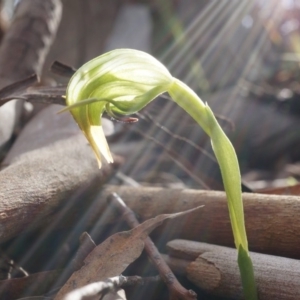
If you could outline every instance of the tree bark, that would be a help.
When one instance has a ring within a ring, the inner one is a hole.
[[[111,186],[106,188],[101,197],[105,198],[112,192],[117,192],[129,207],[142,219],[147,219],[163,213],[168,213],[177,212],[204,204],[203,209],[186,217],[179,218],[174,221],[169,221],[158,229],[161,238],[169,240],[176,238],[181,238],[198,241],[227,246],[233,246],[233,237],[230,223],[225,192],[191,190],[187,189],[183,190],[175,189],[116,187]],[[300,210],[300,198],[295,196],[282,196],[244,193],[243,196],[246,226],[249,242],[249,246],[252,251],[295,258],[300,258],[300,224],[299,220]]]
[[[168,243],[168,247],[171,255],[166,259],[174,269],[186,275],[188,279],[205,291],[216,296],[227,297],[231,299],[244,299],[237,260],[237,251],[230,248],[183,240],[175,240]],[[253,263],[259,298],[261,300],[295,300],[300,299],[300,262],[297,260],[269,255],[254,253],[250,253]],[[192,259],[196,259],[189,263],[184,259],[178,260],[183,257]]]
[[[70,114],[57,114],[60,106],[50,106],[42,111],[31,120],[21,133],[3,163],[4,168],[0,173],[0,243],[18,235],[25,230],[36,227],[50,220],[56,221],[57,215],[64,204],[72,208],[71,196],[79,190],[88,186],[90,190],[99,190],[103,184],[110,176],[119,162],[117,158],[115,166],[104,164],[101,170],[98,169],[95,157],[84,136],[80,131]]]

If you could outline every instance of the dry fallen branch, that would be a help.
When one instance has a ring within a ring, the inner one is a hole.
[[[37,75],[33,74],[33,75],[9,85],[0,90],[0,106],[13,99],[14,99],[14,96],[18,96],[17,97],[29,87],[34,84],[38,82],[38,78]]]
[[[26,229],[29,229],[45,223],[52,218],[54,213],[59,213],[59,209],[63,203],[67,202],[72,195],[91,180],[97,178],[94,183],[98,189],[110,176],[113,172],[113,165],[104,165],[102,169],[98,170],[96,166],[94,157],[87,145],[84,138],[81,134],[65,140],[59,141],[43,149],[31,151],[23,156],[16,162],[0,172],[0,223],[1,227],[0,240],[2,242],[21,233]]]
[[[210,294],[235,299],[244,299],[238,266],[236,259],[237,254],[235,249],[185,240],[175,240],[168,243],[169,255],[167,260],[176,271],[184,274],[191,281]],[[293,300],[300,299],[300,262],[297,260],[274,256],[255,253],[251,253],[260,300]]]
[[[4,175],[0,195],[0,215],[4,217],[0,221],[1,228],[8,228],[0,236],[2,241],[12,237],[24,230],[24,225],[15,231],[8,230],[25,217],[32,214],[33,208],[33,194],[44,203],[44,209],[53,207],[51,218],[43,218],[44,223],[53,220],[52,225],[57,226],[57,216],[61,213],[53,208],[66,203],[65,212],[71,211],[70,206],[64,200],[63,195],[73,192],[80,184],[98,174],[93,155],[83,139],[79,138],[80,145],[65,141],[56,142],[67,147],[56,152],[55,148],[46,145],[57,140],[72,136],[71,130],[61,118],[69,115],[57,115],[54,121],[51,114],[55,114],[56,110],[52,108],[52,112],[47,111],[41,112],[40,117],[33,119],[27,134],[20,138],[9,154],[5,162],[9,163],[16,159],[19,152],[26,152],[33,157],[27,161],[27,156],[23,157],[19,163],[27,168],[26,172],[18,169],[17,164],[11,172],[20,175],[16,190],[14,181],[6,180]],[[217,244],[227,246],[233,246],[233,239],[228,214],[227,203],[224,192],[151,188],[136,188],[111,186],[106,188],[94,202],[84,201],[72,206],[72,213],[63,217],[64,221],[59,224],[60,227],[70,226],[82,213],[86,207],[93,206],[85,217],[87,224],[94,224],[102,216],[101,220],[106,223],[117,220],[116,214],[105,213],[107,196],[114,192],[118,193],[129,207],[144,220],[163,213],[178,212],[188,208],[204,205],[203,209],[186,217],[180,217],[175,221],[171,221],[154,231],[167,241],[176,238],[180,238]],[[299,197],[255,194],[243,194],[247,229],[250,247],[253,251],[293,258],[300,258],[300,224],[298,218],[300,214],[300,202]],[[62,178],[57,176],[57,172],[62,166],[64,160],[63,170],[69,170],[70,178],[63,184]],[[44,183],[47,187],[48,182],[53,182],[55,197],[50,197],[49,190],[44,188]],[[9,207],[15,207],[14,218],[4,218]],[[80,182],[72,187],[69,183],[71,179]],[[76,176],[78,171],[86,174],[86,178]],[[35,134],[39,127],[42,131],[41,135]],[[40,146],[42,150],[31,152],[33,147],[38,149]],[[100,188],[95,185],[89,189],[96,190]],[[32,174],[31,180],[27,180],[28,174]],[[35,194],[29,192],[32,185]],[[51,130],[52,126],[57,126],[56,130]],[[77,164],[81,157],[83,163]],[[41,122],[45,123],[45,127],[41,127]],[[22,199],[22,203],[15,200]],[[36,164],[40,167],[35,169]],[[76,172],[73,174],[72,167]],[[49,133],[45,128],[49,128]]]
[[[66,92],[66,85],[62,85],[53,87],[39,86],[31,86],[35,84],[39,81],[37,74],[34,74],[22,80],[20,80],[9,85],[0,90],[0,106],[14,99],[26,101],[33,103],[56,104],[65,105],[65,100],[64,96]],[[52,72],[69,78],[73,75],[76,70],[62,63],[55,61],[51,67]]]
[[[39,81],[36,75],[33,75],[23,80],[18,81],[0,90],[0,106],[1,106],[12,100],[18,100],[27,101],[33,103],[56,104],[65,105],[65,98],[62,96],[65,95],[66,86],[48,87],[32,87],[30,86]]]
[[[165,262],[157,249],[151,239],[148,236],[145,240],[145,249],[151,261],[156,267],[162,279],[168,287],[170,295],[170,299],[196,299],[197,295],[191,290],[186,290],[178,281],[171,270]],[[139,223],[135,216],[134,212],[133,212],[115,192],[108,197],[108,199],[118,210],[129,226],[132,228],[139,226]]]
[[[144,220],[159,214],[176,212],[201,205],[205,205],[203,209],[191,214],[187,217],[181,217],[172,222],[172,220],[156,231],[160,236],[163,234],[165,240],[170,240],[176,238],[182,238],[191,240],[200,241],[227,246],[233,246],[233,240],[228,211],[225,193],[212,191],[187,190],[156,188],[142,188],[120,187],[110,186],[105,189],[102,195],[103,201],[109,195],[114,192],[118,193],[127,205],[138,215]],[[299,197],[293,196],[283,196],[256,194],[249,194],[245,193],[243,196],[247,231],[250,249],[253,251],[293,258],[300,258],[300,224],[298,216],[300,215],[300,201]]]
[[[49,291],[49,290],[61,275],[63,271],[59,270],[52,270],[54,271],[49,271],[32,274],[28,276],[20,278],[9,279],[0,281],[0,291],[1,299],[12,300],[29,295],[33,296],[40,295],[44,294]]]
[[[37,87],[31,86],[35,84],[39,81],[37,74],[34,74],[24,79],[17,81],[7,86],[0,90],[0,106],[14,99],[19,100],[27,101],[33,103],[56,104],[65,105],[65,100],[64,96],[66,92],[66,85],[63,85],[52,87],[41,86]],[[68,66],[56,61],[52,64],[51,70],[52,72],[69,78],[73,75],[76,70]]]
[[[58,106],[52,106],[42,111],[31,120],[23,130],[2,164],[3,169],[0,173],[0,242],[3,242],[22,233],[25,229],[29,229],[53,221],[51,225],[55,225],[57,221],[57,216],[60,212],[60,207],[64,204],[72,205],[69,198],[93,180],[93,184],[89,186],[90,191],[100,189],[102,184],[107,181],[120,161],[116,158],[116,164],[103,166],[102,170],[98,169],[94,156],[84,137],[69,114],[57,115]]]

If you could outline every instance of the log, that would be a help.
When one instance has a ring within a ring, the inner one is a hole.
[[[62,197],[64,192],[71,193],[76,189],[75,185],[68,186],[71,180],[79,180],[78,186],[98,172],[94,165],[94,158],[84,141],[80,141],[85,145],[74,146],[70,145],[77,139],[73,137],[63,141],[59,141],[47,150],[47,146],[41,151],[28,150],[28,154],[12,162],[11,167],[0,172],[1,183],[0,204],[0,215],[4,215],[10,206],[15,205],[15,215],[13,219],[6,219],[6,224],[0,219],[0,228],[12,228],[16,226],[7,224],[18,222],[26,210],[30,217],[34,207],[33,195],[53,213],[47,215],[42,212],[43,224],[50,224],[63,228],[71,226],[82,217],[82,212],[91,207],[84,217],[87,223],[91,225],[101,219],[102,224],[118,220],[118,215],[106,212],[106,197],[112,192],[117,192],[131,209],[143,220],[165,213],[177,212],[204,204],[203,209],[196,214],[192,214],[187,218],[178,218],[176,222],[169,221],[156,231],[156,236],[166,241],[176,238],[181,238],[233,247],[233,239],[225,194],[221,192],[154,188],[135,188],[111,186],[106,187],[99,196],[92,201],[87,200],[72,204]],[[247,231],[250,249],[257,252],[295,258],[300,258],[300,225],[297,217],[300,212],[299,196],[282,196],[255,194],[243,194]],[[19,172],[17,166],[27,165],[28,171],[25,176],[22,170],[20,175],[16,180],[9,182],[4,177],[10,169]],[[6,235],[0,236],[0,241],[18,234],[26,222],[22,220],[19,229],[13,233],[8,231]],[[84,171],[82,177],[78,176],[80,169],[72,175],[70,163]],[[15,199],[20,199],[21,195],[27,204],[21,203],[17,204]],[[76,160],[81,152],[82,163],[78,164]],[[102,187],[94,185],[91,189],[96,192]],[[55,196],[47,194],[51,185]],[[62,223],[56,222],[61,212]],[[17,188],[14,188],[14,183],[19,180]],[[37,171],[33,170],[35,165],[39,165]],[[66,207],[65,212],[62,211],[63,203]],[[58,150],[60,144],[65,150]],[[31,174],[31,181],[25,179]],[[26,163],[27,157],[34,156]],[[43,150],[47,153],[43,160]],[[70,179],[64,179],[69,173]],[[33,164],[36,157],[38,162]],[[55,159],[61,160],[61,164]],[[42,155],[37,156],[40,151]],[[86,147],[86,150],[79,150]],[[84,160],[83,155],[87,155]],[[62,208],[57,211],[57,207]]]
[[[88,184],[91,191],[100,189],[102,185],[110,176],[119,163],[116,158],[116,164],[110,165],[104,164],[101,170],[99,170],[94,155],[85,138],[69,113],[57,115],[57,111],[62,107],[56,106],[50,106],[39,113],[30,121],[21,133],[2,165],[3,169],[0,173],[0,243],[18,235],[30,228],[34,228],[55,219],[64,203],[73,206],[69,201],[71,196],[81,188]]]
[[[167,259],[172,267],[181,273],[184,272],[188,279],[202,289],[211,294],[237,300],[244,299],[239,270],[237,262],[237,251],[231,248],[183,240],[175,240],[168,243],[170,253]],[[253,263],[259,298],[261,300],[293,300],[300,299],[300,262],[297,260],[275,256],[255,253],[250,253]],[[189,263],[184,259],[179,260],[178,258],[193,258],[197,253],[197,258],[193,261]]]
[[[160,214],[177,212],[201,205],[205,205],[202,210],[187,217],[179,218],[175,221],[169,221],[158,229],[157,233],[165,240],[169,240],[177,238],[181,238],[226,246],[233,247],[233,237],[230,223],[225,192],[210,191],[155,188],[150,187],[138,188],[108,186],[102,193],[103,202],[106,197],[112,192],[117,192],[130,208],[143,220],[153,217]],[[300,198],[296,196],[286,196],[255,194],[244,193],[243,196],[245,215],[247,234],[248,234],[249,246],[252,251],[294,258],[300,258],[300,223],[299,219],[300,211]]]
[[[0,49],[0,89],[17,81],[25,78],[35,73],[40,75],[45,59],[56,33],[57,28],[60,21],[62,10],[62,6],[60,0],[49,0],[45,1],[33,0],[23,0],[18,4],[11,24],[3,39]],[[18,121],[23,103],[15,100],[3,105],[0,109],[0,150],[3,148],[11,137],[16,124]]]

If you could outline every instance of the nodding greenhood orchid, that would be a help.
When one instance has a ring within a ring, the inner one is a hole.
[[[140,51],[129,49],[117,49],[102,55],[88,62],[78,69],[71,79],[67,88],[66,99],[67,106],[66,110],[70,110],[74,118],[90,143],[98,161],[99,167],[101,167],[101,152],[108,163],[114,162],[101,126],[101,116],[105,110],[112,117],[119,115],[127,115],[137,112],[162,93],[167,92],[175,102],[185,110],[203,129],[211,138],[212,146],[220,167],[227,196],[231,222],[236,246],[239,251],[239,263],[246,299],[257,299],[252,264],[248,252],[248,247],[244,221],[243,205],[241,195],[241,182],[238,161],[233,146],[219,125],[210,107],[206,104],[185,84],[172,76],[165,66],[149,54]],[[135,118],[130,118],[126,121],[133,122]]]

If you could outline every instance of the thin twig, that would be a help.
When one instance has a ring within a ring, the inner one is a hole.
[[[31,85],[37,84],[39,80],[36,74],[33,75],[9,85],[0,90],[0,106],[6,103],[11,100],[17,99],[18,100],[28,101],[34,103],[39,103],[56,104],[65,105],[65,98],[62,96],[65,95],[66,90],[66,86],[50,87],[35,87]]]
[[[5,87],[0,90],[0,98],[5,98],[12,95],[13,94],[17,93],[22,92],[34,84],[38,83],[39,81],[39,79],[37,75],[36,74],[32,74],[32,75],[28,77],[21,80],[15,82]]]
[[[1,105],[11,100],[20,100],[27,101],[33,103],[55,104],[65,105],[65,100],[62,96],[50,95],[30,94],[25,94],[21,96],[13,96],[6,98],[0,99],[0,101]]]
[[[65,95],[66,93],[66,91],[67,85],[59,85],[57,86],[34,86],[27,89],[26,93],[31,94],[49,94],[59,96]]]
[[[186,290],[179,282],[169,267],[161,256],[159,252],[154,244],[149,237],[145,241],[145,250],[153,264],[155,265],[162,279],[166,284],[169,290],[171,300],[180,300],[196,299],[197,297],[196,293],[191,290]],[[118,210],[122,215],[129,226],[133,228],[139,225],[139,223],[134,213],[116,193],[112,193],[108,198],[108,199]]]
[[[0,106],[11,100],[16,98],[11,97],[14,95],[19,97],[26,89],[39,81],[38,76],[35,74],[32,75],[19,81],[17,81],[5,87],[0,90]]]
[[[20,97],[14,99],[18,99],[23,100],[33,103],[37,103],[54,104],[66,105],[65,101],[66,101],[64,97],[58,95],[44,94],[25,94]]]
[[[76,69],[67,65],[64,64],[58,61],[55,61],[50,68],[50,71],[55,74],[68,78],[71,78],[76,71]]]
[[[77,251],[73,260],[72,259],[73,270],[77,270],[81,268],[84,260],[87,256],[96,246],[95,242],[93,240],[89,234],[87,232],[83,232],[80,237],[79,239],[80,243],[79,249]]]

